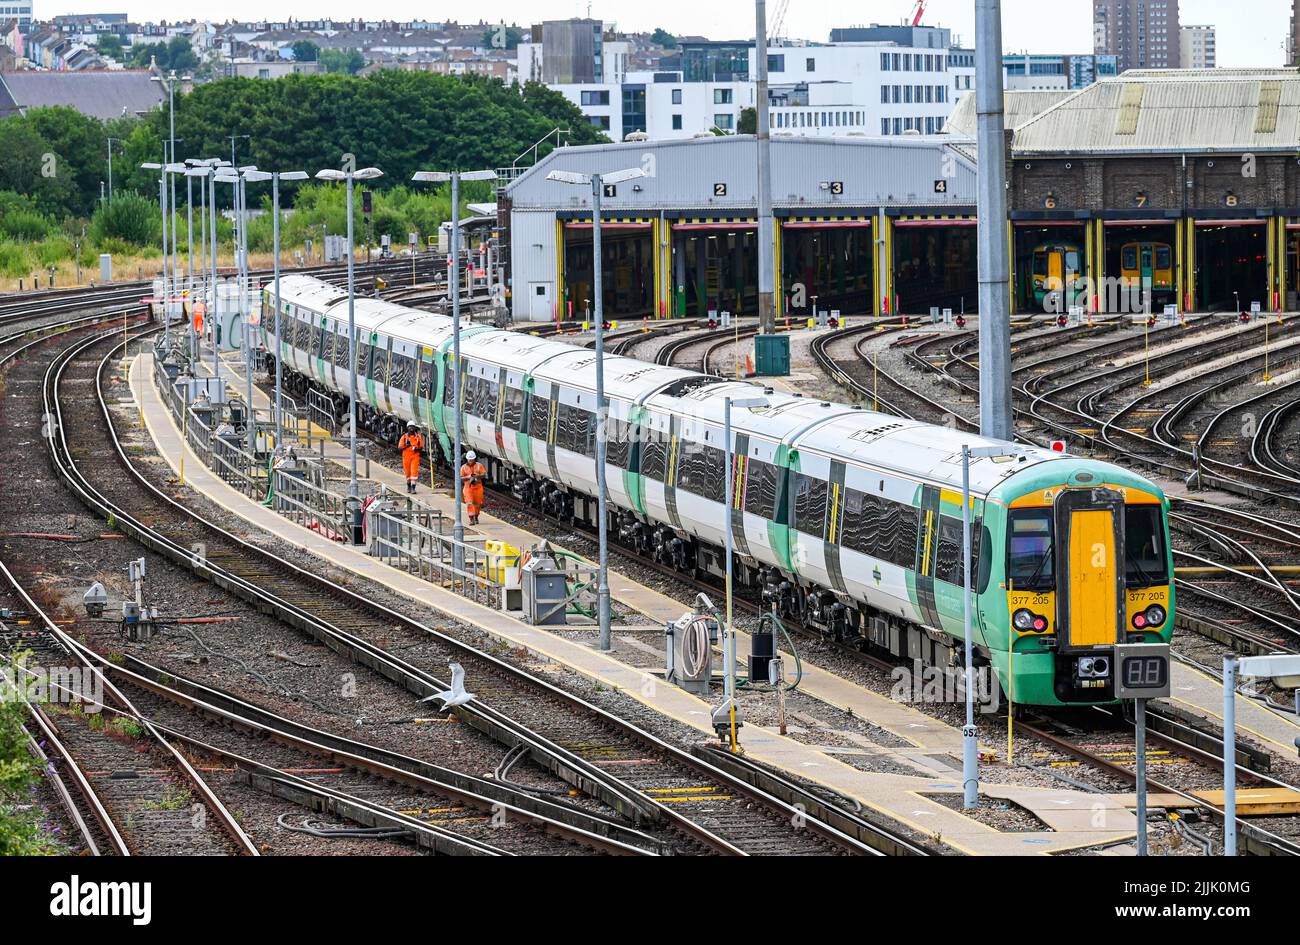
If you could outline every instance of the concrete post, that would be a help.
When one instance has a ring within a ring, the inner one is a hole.
[[[1006,146],[1004,135],[1001,10],[1000,0],[976,0],[977,87],[977,137],[980,160],[978,166],[978,230],[980,433],[994,439],[1011,440],[1014,436],[1011,387],[1010,344],[1009,252],[1007,243]]]

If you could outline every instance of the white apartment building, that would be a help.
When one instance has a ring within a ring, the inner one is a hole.
[[[33,0],[0,0],[0,25],[16,18],[19,31],[25,35],[30,33],[33,17]]]
[[[1180,30],[1180,60],[1182,68],[1204,69],[1217,68],[1216,38],[1216,29],[1211,25],[1181,25]]]
[[[916,46],[887,41],[862,41],[772,46],[769,50],[770,129],[774,135],[813,136],[939,134],[961,93],[973,86],[973,52],[953,49],[958,67],[950,73],[949,31],[924,28],[903,34],[919,36]],[[589,121],[617,142],[641,131],[653,139],[686,138],[716,130],[731,133],[738,129],[742,110],[753,106],[755,61],[752,45],[747,51],[748,75],[731,77],[729,81],[686,81],[683,71],[625,73],[625,44],[606,41],[603,47],[604,82],[550,85],[580,108]],[[521,80],[542,77],[544,52],[540,43],[520,43],[516,64]]]

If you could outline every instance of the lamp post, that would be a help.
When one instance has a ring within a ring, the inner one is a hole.
[[[750,410],[769,406],[769,401],[764,397],[734,398],[727,396],[724,400],[724,449],[726,466],[725,483],[726,510],[723,525],[725,540],[725,602],[726,624],[724,631],[724,703],[729,714],[731,751],[736,751],[735,705],[734,694],[735,641],[733,622],[733,572],[734,470],[735,462],[731,420],[733,407]]]
[[[964,809],[972,809],[978,806],[979,771],[978,766],[978,741],[974,715],[974,701],[975,681],[973,659],[972,566],[971,556],[972,502],[970,486],[970,464],[972,459],[1018,456],[1024,451],[1010,445],[1002,446],[973,447],[962,445],[962,495],[963,555],[963,599],[965,722],[963,729],[963,763]]]
[[[453,567],[460,569],[462,565],[464,532],[462,503],[463,485],[460,473],[463,423],[461,403],[460,316],[459,274],[460,254],[459,187],[461,180],[494,180],[497,174],[491,170],[473,171],[422,171],[414,173],[412,181],[437,183],[446,182],[450,183],[452,224],[451,245],[452,257],[447,279],[452,305],[453,335],[453,355],[452,359],[454,416],[453,454],[452,459],[454,490]]]
[[[610,595],[608,579],[606,469],[606,421],[607,407],[604,394],[603,295],[601,237],[601,200],[604,195],[614,196],[617,183],[645,176],[644,171],[638,167],[601,174],[583,174],[556,170],[547,174],[547,180],[590,187],[592,196],[593,242],[593,270],[596,367],[596,457],[598,517],[598,618],[600,633],[600,650],[607,651],[611,648],[610,629]]]
[[[279,187],[281,180],[308,180],[308,175],[301,171],[289,171],[285,172],[271,172],[273,215],[273,268],[275,316],[274,321],[275,351],[274,359],[275,363],[274,433],[277,450],[281,443],[283,427],[282,422],[282,362],[283,348],[281,336],[281,315],[282,309],[280,271],[280,216]]]
[[[316,179],[346,182],[347,230],[348,257],[347,264],[348,319],[349,331],[349,355],[348,360],[350,383],[349,410],[350,466],[349,496],[355,498],[358,494],[357,463],[357,395],[354,256],[353,181],[380,178],[384,172],[374,167],[348,171],[332,169],[322,169],[316,173]],[[359,506],[353,514],[359,514]]]
[[[111,205],[113,194],[113,147],[114,143],[121,143],[123,139],[119,139],[114,137],[107,137],[108,176],[107,179],[107,202]]]
[[[162,280],[164,349],[168,346],[170,335],[171,282],[175,281],[174,260],[169,282],[168,257],[168,233],[167,178],[168,174],[184,172],[185,166],[181,164],[148,162],[141,165],[142,169],[157,170],[160,174],[160,210],[162,217]]]
[[[1223,682],[1223,761],[1224,783],[1224,856],[1237,856],[1235,705],[1237,681],[1238,677],[1268,677],[1272,678],[1300,676],[1300,655],[1280,653],[1249,657],[1241,657],[1231,654],[1224,657]],[[1300,692],[1296,698],[1300,702]],[[1300,748],[1300,738],[1296,744]]]
[[[248,452],[251,457],[256,451],[256,426],[253,402],[253,363],[251,337],[251,314],[248,310],[247,297],[249,278],[247,263],[247,215],[246,188],[249,181],[266,181],[272,176],[251,166],[236,168],[227,168],[219,172],[216,179],[221,182],[233,184],[235,210],[239,223],[236,250],[238,287],[237,292],[242,331],[242,344],[244,351],[246,379],[246,423]]]

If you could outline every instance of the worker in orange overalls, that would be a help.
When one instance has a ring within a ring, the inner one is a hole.
[[[484,502],[484,483],[486,479],[486,470],[483,464],[477,461],[476,453],[472,450],[466,453],[466,461],[462,466],[460,472],[462,487],[462,496],[471,525],[476,525]]]
[[[420,476],[420,457],[424,449],[424,438],[419,432],[416,423],[409,421],[406,433],[400,438],[398,446],[402,451],[404,473],[407,481],[407,491],[412,494],[416,492],[416,486]]]

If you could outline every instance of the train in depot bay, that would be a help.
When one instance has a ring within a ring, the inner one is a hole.
[[[962,445],[1005,447],[1003,452],[971,461],[973,646],[1017,704],[1050,706],[1106,702],[1114,699],[1115,644],[1169,642],[1176,609],[1167,499],[1154,483],[1118,466],[1030,446],[1005,443],[868,410],[621,356],[605,357],[607,487],[611,534],[640,553],[692,576],[723,575],[725,528],[733,534],[737,584],[751,588],[781,615],[847,642],[942,666],[960,662],[963,636]],[[454,370],[461,372],[463,441],[520,500],[562,520],[597,521],[595,356],[592,350],[522,332],[463,322],[459,366],[453,362],[451,318],[375,299],[356,299],[359,423],[367,432],[394,443],[410,419],[427,428],[445,457],[452,452]],[[275,347],[273,290],[265,288],[262,319],[269,355],[280,358],[291,392],[333,396],[343,412],[350,387],[347,301],[343,291],[307,276],[288,276],[281,281],[281,343]],[[734,495],[725,496],[724,401],[764,402],[733,411]]]

